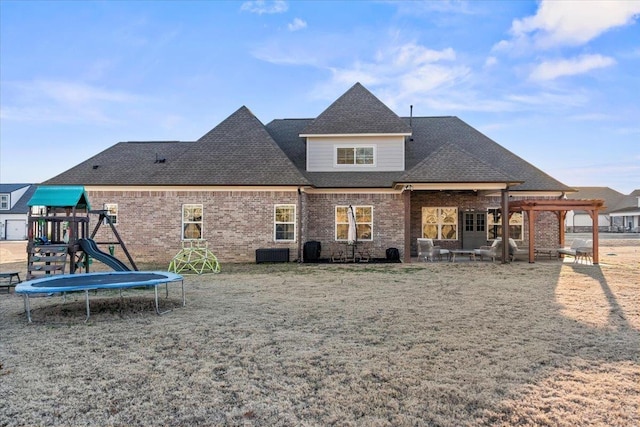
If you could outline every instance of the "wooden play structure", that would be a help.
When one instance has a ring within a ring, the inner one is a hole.
[[[90,257],[100,260],[111,266],[113,257],[95,248],[96,243],[92,240],[103,223],[110,226],[117,241],[113,242],[98,242],[99,244],[120,245],[134,270],[137,268],[118,233],[104,210],[92,211],[84,187],[78,186],[39,186],[29,202],[27,257],[27,280],[38,278],[48,275],[65,273],[68,264],[68,273],[73,274],[79,269],[89,273]],[[93,231],[89,236],[90,214],[98,214],[99,218]],[[114,265],[123,265],[120,261]]]

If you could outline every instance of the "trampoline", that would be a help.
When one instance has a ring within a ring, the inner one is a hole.
[[[31,322],[29,295],[34,294],[49,294],[85,291],[87,322],[90,316],[89,291],[103,289],[119,289],[149,287],[153,287],[155,294],[155,309],[158,316],[172,310],[160,312],[158,302],[158,285],[166,284],[166,294],[168,298],[168,283],[180,281],[182,290],[182,306],[186,305],[183,277],[172,272],[153,271],[149,272],[133,271],[124,271],[122,272],[102,272],[82,274],[66,274],[47,277],[24,282],[16,285],[15,294],[23,294],[25,310],[29,322]]]

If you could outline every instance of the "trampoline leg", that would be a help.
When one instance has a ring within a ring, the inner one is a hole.
[[[162,315],[166,313],[173,311],[171,310],[167,310],[163,312],[160,312],[159,308],[158,297],[158,285],[156,285],[154,286],[155,298],[155,308],[157,315]]]
[[[31,323],[32,321],[30,311],[30,306],[29,299],[27,294],[25,294],[23,299],[25,311],[27,316],[28,322]]]
[[[85,290],[86,298],[86,311],[87,317],[86,315],[85,323],[89,320],[90,314],[89,295],[89,290]]]
[[[185,281],[181,280],[182,293],[183,307],[186,306],[186,302],[184,288],[184,282]]]

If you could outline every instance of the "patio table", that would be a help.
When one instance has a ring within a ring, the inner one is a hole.
[[[538,256],[544,255],[549,257],[550,259],[557,258],[558,258],[558,249],[556,248],[536,248],[534,252],[535,258],[538,258]]]
[[[458,255],[469,256],[469,259],[475,261],[475,251],[472,249],[452,249],[454,250],[450,250],[451,256],[451,262],[455,262],[457,254]]]

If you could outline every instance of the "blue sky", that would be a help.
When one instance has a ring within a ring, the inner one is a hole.
[[[518,155],[569,186],[608,186],[627,194],[640,186],[640,1],[515,1],[340,2],[254,1],[241,2],[29,1],[1,0],[0,9],[0,182],[42,182],[121,141],[196,140],[244,104],[265,124],[276,118],[315,117],[354,83],[360,82],[401,116],[408,116],[411,104],[415,116],[457,116]]]

